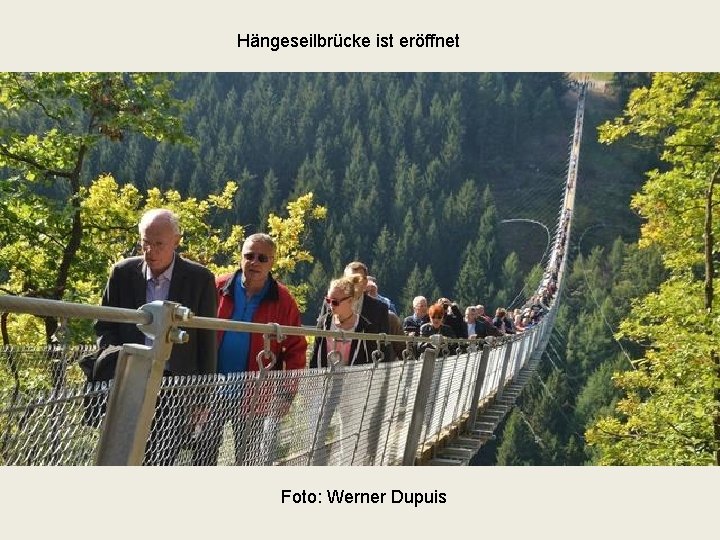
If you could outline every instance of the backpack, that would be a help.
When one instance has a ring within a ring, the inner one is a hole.
[[[118,344],[97,350],[82,357],[78,362],[80,367],[85,375],[87,381],[85,394],[83,398],[83,424],[92,427],[99,427],[101,420],[105,415],[107,398],[107,387],[105,383],[114,378],[117,362],[122,346]]]

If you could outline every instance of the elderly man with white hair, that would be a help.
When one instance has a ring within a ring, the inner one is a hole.
[[[138,226],[142,255],[123,259],[112,267],[102,298],[102,306],[136,309],[153,301],[174,301],[190,309],[196,316],[215,317],[217,306],[214,275],[204,266],[181,257],[175,252],[182,238],[178,217],[169,209],[153,209],[143,215]],[[156,404],[156,412],[145,454],[145,464],[160,465],[173,465],[182,443],[184,425],[192,413],[182,406],[177,398],[163,393]],[[164,374],[168,376],[213,374],[217,371],[216,331],[187,328],[189,339],[187,343],[173,347]],[[99,321],[94,325],[100,348],[127,343],[152,344],[150,340],[134,324]]]

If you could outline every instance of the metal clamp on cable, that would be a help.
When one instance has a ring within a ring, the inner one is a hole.
[[[282,342],[285,338],[285,337],[281,332],[281,326],[277,323],[272,322],[274,323],[270,323],[268,324],[274,328],[274,338],[278,343]]]
[[[384,360],[385,356],[383,352],[383,351],[378,348],[371,353],[371,357],[374,365],[376,367],[378,363]],[[380,342],[378,340],[378,347]]]
[[[182,322],[188,320],[194,316],[193,312],[188,308],[177,303],[173,311],[173,321],[178,322]]]
[[[179,320],[186,320],[193,314],[190,310],[175,302],[157,300],[150,303],[147,303],[139,307],[137,311],[148,313],[152,316],[152,321],[147,324],[138,324],[137,327],[143,334],[154,341],[161,339],[165,343],[184,343],[188,341],[188,335],[186,331],[171,327],[165,336],[161,336],[163,315],[168,308],[172,310],[171,315],[173,322]]]
[[[276,357],[275,353],[271,349],[271,337],[267,334],[263,334],[263,350],[258,353],[256,359],[260,373],[264,375],[264,372],[273,368],[276,362]],[[266,367],[265,360],[269,358],[270,362]]]
[[[328,367],[330,367],[333,372],[339,364],[340,365],[342,358],[340,352],[336,350],[331,350],[333,351],[328,352],[326,358]]]

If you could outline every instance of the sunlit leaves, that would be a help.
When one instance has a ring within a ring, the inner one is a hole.
[[[0,167],[13,171],[20,176],[0,183],[4,196],[0,208],[0,268],[9,268],[9,275],[3,278],[2,292],[58,299],[78,297],[74,284],[92,283],[91,289],[97,289],[97,275],[108,268],[107,256],[131,249],[121,233],[130,226],[124,221],[139,202],[138,194],[129,189],[108,197],[114,188],[109,179],[101,177],[96,185],[83,187],[81,180],[87,155],[100,140],[122,141],[127,133],[139,133],[157,141],[187,142],[178,114],[184,109],[181,102],[171,97],[172,82],[164,74],[98,73],[54,73],[0,73]],[[49,323],[47,330],[49,335],[53,329]]]
[[[311,222],[324,219],[327,212],[325,207],[313,204],[314,197],[312,193],[309,193],[287,204],[288,218],[282,218],[272,213],[268,218],[268,234],[275,238],[277,243],[276,259],[273,269],[281,278],[290,274],[294,271],[297,262],[313,262],[314,258],[307,250],[303,249],[303,241],[308,232],[308,226]]]
[[[651,170],[642,191],[633,197],[632,206],[647,220],[642,229],[641,245],[657,244],[662,248],[667,266],[673,271],[683,271],[701,262],[703,241],[703,200],[711,174],[720,163],[720,73],[661,73],[654,75],[652,87],[636,90],[632,93],[624,116],[607,123],[600,128],[600,140],[609,143],[628,136],[638,136],[659,145],[662,159],[669,165],[663,170]],[[720,234],[720,219],[716,219],[714,225],[715,235]],[[716,194],[715,201],[720,205],[720,195]]]
[[[631,204],[645,218],[640,241],[641,246],[658,245],[671,276],[658,291],[635,302],[631,313],[621,324],[619,336],[635,340],[646,347],[645,355],[636,365],[637,370],[615,375],[616,384],[626,393],[616,406],[616,415],[599,420],[587,433],[587,442],[601,450],[600,463],[609,464],[712,464],[719,446],[712,429],[719,405],[715,397],[719,386],[718,367],[713,358],[719,346],[720,320],[717,315],[720,305],[720,280],[714,279],[713,312],[705,310],[704,270],[704,247],[705,199],[711,176],[720,164],[720,73],[667,73],[654,75],[652,86],[632,92],[624,116],[606,124],[600,130],[600,139],[607,143],[632,135],[660,146],[660,158],[667,164],[663,169],[650,171],[642,191],[634,196]],[[712,229],[716,239],[720,234],[720,196],[715,189]],[[716,240],[713,253],[720,253]]]
[[[244,227],[235,224],[227,230],[212,225],[218,215],[233,209],[238,184],[229,180],[221,193],[202,200],[183,196],[175,190],[161,191],[153,188],[144,195],[132,184],[119,184],[112,176],[102,175],[80,192],[83,229],[82,242],[63,298],[74,302],[97,303],[111,264],[124,257],[134,254],[139,240],[137,225],[143,213],[152,208],[167,207],[178,214],[182,229],[181,249],[183,256],[206,265],[217,274],[234,270],[239,262],[240,247],[245,237]],[[27,191],[21,191],[3,207],[0,235],[0,264],[9,268],[8,280],[0,285],[6,292],[43,295],[52,284],[50,270],[56,265],[63,247],[61,239],[67,232],[62,209],[48,206],[46,200],[34,197]],[[284,278],[290,274],[299,262],[313,262],[313,257],[302,245],[311,222],[325,218],[326,208],[314,204],[311,193],[287,204],[288,218],[272,215],[269,219],[269,233],[277,240],[278,248],[274,271]],[[41,341],[40,322],[30,317],[11,317],[9,328],[16,342]],[[90,326],[75,324],[74,341],[90,338]],[[297,286],[294,290],[302,304],[308,287]]]

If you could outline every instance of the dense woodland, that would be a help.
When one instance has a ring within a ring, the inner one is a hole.
[[[460,304],[519,305],[537,282],[548,237],[539,225],[501,221],[526,217],[553,228],[560,209],[576,97],[569,76],[560,73],[186,74],[170,76],[103,74],[2,75],[0,102],[0,291],[7,293],[96,302],[110,263],[134,250],[136,218],[145,206],[161,203],[179,210],[185,224],[185,253],[217,269],[232,266],[238,239],[257,230],[270,231],[282,240],[283,252],[275,272],[304,299],[304,323],[313,324],[325,286],[353,258],[367,262],[383,294],[393,299],[403,315],[409,314],[412,296],[450,296]],[[711,263],[709,298],[703,230],[708,199],[711,231],[719,229],[711,178],[717,174],[719,126],[713,124],[720,86],[717,75],[615,74],[607,91],[591,90],[587,105],[569,269],[561,314],[538,376],[529,385],[498,438],[478,455],[477,464],[714,463],[720,429],[717,419],[717,354],[712,336],[718,331]],[[12,316],[2,324],[6,344],[44,340],[55,330],[50,321],[39,335],[36,322]],[[88,328],[74,327],[76,340],[88,339]],[[688,338],[687,346],[670,345],[674,334]],[[710,240],[710,260],[717,260],[718,249]],[[628,98],[635,106],[620,120]],[[697,346],[688,343],[699,333],[704,337]],[[665,305],[662,316],[651,309]]]
[[[223,217],[225,223],[242,223],[250,233],[264,228],[268,213],[281,211],[287,201],[312,191],[316,202],[328,208],[327,218],[315,226],[306,242],[316,262],[299,266],[291,280],[310,284],[310,298],[320,298],[329,278],[337,276],[350,259],[366,260],[384,295],[392,297],[407,312],[412,297],[421,292],[432,298],[448,294],[462,303],[484,301],[491,305],[508,304],[520,291],[529,264],[539,262],[544,243],[532,242],[533,253],[522,268],[513,243],[498,245],[498,216],[514,217],[531,213],[531,205],[552,207],[560,193],[565,145],[573,108],[564,106],[568,80],[561,74],[328,74],[196,74],[182,76],[177,83],[178,95],[192,107],[183,118],[195,146],[162,145],[131,136],[125,145],[104,144],[89,161],[88,171],[104,171],[143,188],[175,189],[190,196],[204,197],[219,190],[229,178],[239,184],[234,212]],[[531,150],[551,129],[551,148],[556,161],[538,162],[541,149]],[[514,205],[499,212],[498,205],[513,199]],[[303,321],[312,324],[315,313],[309,309]],[[543,216],[552,224],[556,207]],[[536,184],[531,190],[522,186],[527,183]],[[540,229],[529,234],[545,236]]]

